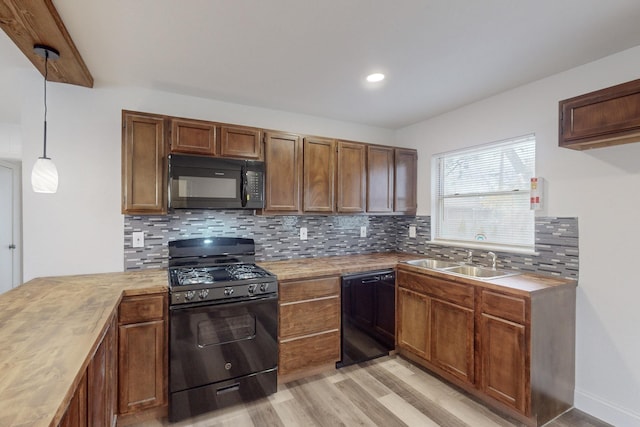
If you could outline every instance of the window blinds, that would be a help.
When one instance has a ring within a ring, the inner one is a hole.
[[[507,140],[466,149],[449,152],[434,156],[433,161],[434,202],[432,216],[435,220],[433,226],[433,241],[442,240],[461,244],[468,243],[507,246],[512,246],[523,249],[534,249],[534,214],[529,205],[530,179],[535,173],[535,135],[532,134]]]

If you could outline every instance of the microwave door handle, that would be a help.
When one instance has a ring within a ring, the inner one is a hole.
[[[241,171],[241,205],[242,207],[246,207],[247,203],[247,189],[248,185],[247,174],[247,169],[246,164],[243,164]]]

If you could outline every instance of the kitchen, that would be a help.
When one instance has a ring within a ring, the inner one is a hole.
[[[51,197],[29,192],[28,172],[23,174],[23,233],[24,281],[37,277],[122,271],[126,247],[127,221],[120,212],[120,169],[121,109],[127,109],[343,138],[418,149],[418,220],[430,216],[430,160],[433,154],[534,132],[538,141],[536,173],[547,180],[546,216],[579,218],[580,270],[577,303],[576,391],[575,402],[577,407],[615,425],[634,425],[638,424],[637,399],[640,388],[637,360],[640,354],[634,326],[638,324],[638,315],[633,304],[639,293],[634,274],[625,266],[634,265],[633,238],[639,235],[634,211],[638,207],[633,195],[638,183],[637,143],[583,152],[557,148],[557,104],[559,100],[638,78],[638,41],[606,55],[529,83],[525,82],[501,93],[426,120],[394,130],[189,96],[149,88],[106,85],[89,90],[67,85],[49,84],[49,150],[60,172],[60,191]],[[21,135],[23,168],[27,172],[42,150],[42,76],[32,71],[3,81],[20,88],[19,119],[12,123]],[[302,244],[296,233],[285,230],[300,228],[281,219],[286,239],[281,245],[306,249],[316,243],[313,226],[309,226],[309,241]],[[73,14],[68,3],[55,2],[61,13]],[[73,25],[64,18],[71,32]],[[228,214],[221,214],[224,223]]]

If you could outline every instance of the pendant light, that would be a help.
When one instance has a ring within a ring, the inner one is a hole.
[[[50,158],[47,157],[46,149],[47,143],[47,111],[46,92],[48,73],[48,59],[56,60],[59,59],[59,53],[57,50],[45,45],[36,44],[33,51],[38,55],[44,57],[45,61],[44,90],[44,133],[43,156],[38,158],[32,169],[31,179],[33,191],[40,193],[56,193],[58,185],[58,177],[57,168]]]

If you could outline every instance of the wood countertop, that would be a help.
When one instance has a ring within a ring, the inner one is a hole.
[[[147,270],[138,272],[116,273],[40,278],[28,282],[0,296],[0,426],[42,426],[57,425],[103,334],[123,295],[140,295],[167,291],[167,270]]]
[[[392,252],[360,255],[335,256],[312,258],[304,258],[282,261],[260,262],[259,265],[277,276],[279,281],[285,281],[327,276],[332,276],[399,267],[404,270],[425,274],[457,282],[470,284],[498,290],[508,290],[513,293],[528,295],[541,292],[560,286],[575,286],[576,282],[569,279],[526,273],[494,279],[483,280],[453,275],[442,271],[432,270],[401,263],[405,261],[426,258],[426,256],[413,254]]]

